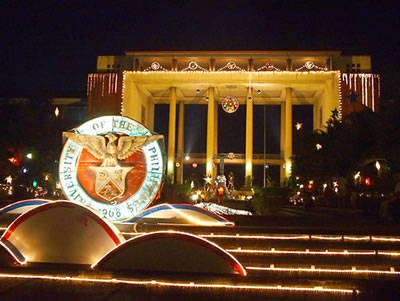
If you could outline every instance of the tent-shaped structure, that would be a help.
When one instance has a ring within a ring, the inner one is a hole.
[[[172,204],[164,203],[145,210],[126,222],[131,223],[138,223],[136,224],[144,223],[183,224],[201,226],[232,226],[236,225],[232,222],[219,215],[202,208],[197,207],[189,204]]]
[[[139,272],[167,272],[221,274],[246,275],[246,271],[240,263],[231,255],[215,244],[197,236],[186,233],[167,231],[162,231],[143,235],[131,239],[112,250],[107,254],[97,263],[91,267],[104,270],[132,271]]]
[[[5,244],[0,241],[0,267],[8,267],[18,265],[25,264],[25,258],[18,253],[19,252],[15,253],[8,248]]]
[[[7,229],[0,240],[14,253],[19,253],[29,262],[76,264],[92,264],[97,261],[110,250],[125,241],[115,226],[85,206],[66,201],[57,201],[43,204],[19,216]]]
[[[50,200],[44,199],[28,199],[26,200],[22,200],[11,204],[4,207],[0,210],[0,215],[9,214],[13,214],[18,215],[30,210],[36,207],[37,206],[50,202]]]

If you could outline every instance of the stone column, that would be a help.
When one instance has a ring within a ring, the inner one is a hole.
[[[327,58],[325,62],[325,67],[327,70],[328,71],[332,70],[331,69],[331,59],[329,58]]]
[[[287,58],[286,61],[286,71],[292,71],[292,60],[289,58]]]
[[[175,138],[176,132],[175,134],[176,124],[176,87],[171,87],[170,90],[170,97],[169,120],[168,143],[168,148],[167,171],[167,175],[172,177],[172,183],[174,183],[174,178],[175,156]]]
[[[285,157],[284,155],[285,163],[285,177],[289,177],[291,174],[291,161],[290,157],[292,156],[292,88],[286,88],[286,94],[285,115]]]
[[[140,71],[140,63],[139,59],[136,58],[134,61],[134,71]]]
[[[248,71],[254,71],[254,62],[253,58],[249,58],[251,59],[248,59]]]
[[[285,102],[281,102],[281,120],[280,125],[281,123],[280,134],[280,155],[281,159],[285,159],[285,123],[286,123],[285,119],[286,113],[286,109]],[[285,172],[284,163],[280,165],[280,181],[281,187],[283,187],[285,178]]]
[[[211,176],[209,177],[215,178],[215,174],[213,172],[213,162],[215,146],[215,110],[214,87],[208,87],[208,96],[209,98],[208,103],[207,126],[207,136],[206,159],[206,176]]]
[[[245,182],[249,175],[252,179],[253,161],[253,91],[252,87],[247,89],[246,98],[246,133],[245,156]]]
[[[216,66],[215,63],[215,59],[212,58],[211,60],[210,58],[209,71],[215,71],[216,68],[214,67]]]
[[[184,104],[182,100],[180,103],[179,101],[179,110],[178,131],[178,142],[177,149],[178,157],[180,165],[177,169],[177,184],[183,184],[183,164],[184,144]]]
[[[174,59],[176,58],[172,59],[172,65],[171,70],[174,71],[178,71],[178,64],[176,59]]]
[[[217,155],[218,155],[218,99],[217,99],[213,102],[215,102],[214,115],[214,154]],[[218,168],[216,164],[213,164],[213,175],[217,176],[218,174]]]

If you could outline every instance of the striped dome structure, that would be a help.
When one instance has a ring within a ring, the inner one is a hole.
[[[22,261],[38,263],[86,264],[90,265],[96,262],[105,254],[116,246],[124,242],[125,240],[117,229],[113,224],[85,206],[67,201],[46,202],[30,210],[21,215],[9,225],[1,238],[1,242],[17,257]]]
[[[246,276],[247,272],[238,260],[217,245],[207,240],[188,233],[169,231],[161,231],[142,235],[131,239],[113,249],[100,260],[92,266],[92,268],[102,270],[137,272],[172,273],[188,273],[215,274],[222,275],[224,274]]]

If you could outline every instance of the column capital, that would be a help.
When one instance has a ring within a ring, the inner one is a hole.
[[[172,61],[171,71],[178,71],[178,66],[177,59],[173,58]]]
[[[215,71],[216,69],[215,64],[215,60],[216,59],[212,58],[211,57],[209,67],[209,71]]]
[[[253,58],[249,58],[248,61],[248,71],[254,71],[254,60]]]
[[[292,60],[289,58],[287,58],[286,61],[286,71],[292,71]]]

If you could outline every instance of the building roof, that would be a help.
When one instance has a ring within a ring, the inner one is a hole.
[[[284,55],[287,56],[310,55],[318,56],[322,56],[341,55],[343,51],[333,50],[334,51],[324,50],[319,51],[311,50],[284,50],[280,51],[276,50],[236,50],[231,50],[227,51],[125,51],[125,55],[148,56],[228,56],[232,55],[237,56],[267,56],[265,55],[280,56]]]

